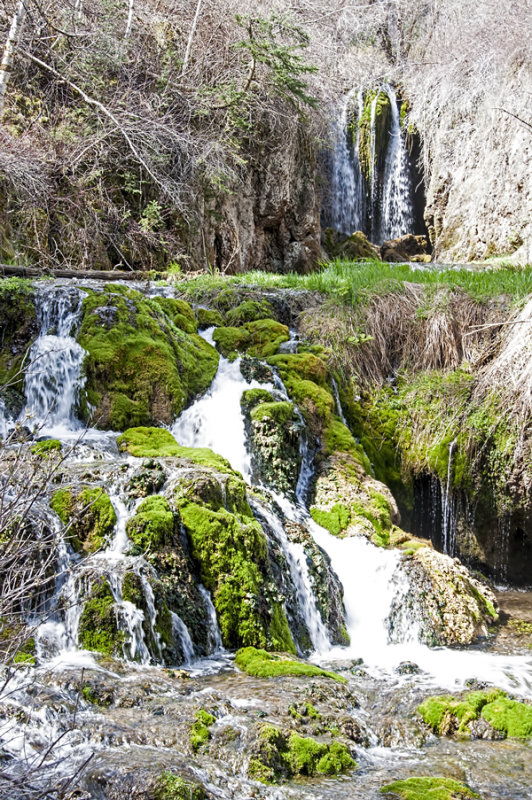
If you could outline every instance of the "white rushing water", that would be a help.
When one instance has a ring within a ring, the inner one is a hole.
[[[381,242],[399,237],[412,232],[414,224],[412,198],[412,188],[408,155],[400,122],[400,115],[395,91],[389,85],[385,85],[382,90],[387,94],[390,102],[392,120],[388,147],[386,155],[382,201],[382,207],[377,241]]]
[[[251,481],[251,460],[246,444],[244,421],[240,405],[240,401],[244,391],[255,388],[273,389],[272,384],[261,384],[256,381],[247,382],[241,374],[239,358],[232,362],[220,355],[218,371],[210,388],[206,393],[181,414],[170,430],[180,445],[192,447],[207,447],[226,458],[235,470],[241,473],[246,481]],[[202,333],[203,338],[212,345],[214,328],[210,328]]]
[[[82,368],[85,352],[72,335],[80,318],[83,293],[78,289],[52,285],[48,288],[41,289],[37,297],[36,308],[40,326],[40,334],[30,349],[28,366],[25,377],[26,405],[19,417],[19,422],[39,429],[39,433],[60,438],[68,432],[79,432],[81,425],[75,416],[76,405],[83,383]]]
[[[334,147],[332,157],[332,164],[330,192],[331,196],[330,205],[330,225],[343,234],[349,235],[358,230],[364,230],[365,226],[366,205],[365,190],[358,153],[359,135],[359,122],[363,109],[363,96],[361,91],[352,89],[342,100],[337,118],[334,124]],[[353,127],[357,131],[353,142],[351,131]],[[356,111],[353,106],[356,96]]]

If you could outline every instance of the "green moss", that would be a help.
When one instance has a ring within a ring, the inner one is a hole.
[[[28,666],[34,666],[36,663],[36,645],[34,637],[30,637],[19,647],[13,658],[13,662],[16,664],[20,664]]]
[[[358,142],[359,158],[363,175],[368,185],[371,183],[373,172],[382,168],[388,144],[390,132],[391,110],[390,101],[386,93],[373,91],[365,94],[364,99],[363,111],[358,122]],[[374,105],[374,125],[371,121],[373,103]],[[353,130],[354,144],[357,138],[355,129]],[[372,139],[374,143],[374,150],[372,146]]]
[[[261,402],[252,409],[251,414],[251,420],[256,422],[262,420],[267,417],[271,419],[278,425],[282,425],[288,422],[293,416],[294,412],[294,408],[292,403],[285,401],[280,402]]]
[[[171,545],[174,537],[174,516],[166,499],[158,494],[145,499],[138,508],[135,516],[128,520],[126,527],[126,532],[135,545],[138,552],[145,552],[149,550],[156,550],[162,547]]]
[[[279,603],[275,603],[272,610],[271,619],[269,630],[269,640],[268,644],[271,648],[294,654],[296,653],[296,649],[289,627],[285,612],[283,606]]]
[[[225,318],[226,325],[236,327],[242,326],[246,323],[272,317],[274,313],[274,309],[268,301],[257,301],[249,300],[241,303],[241,304],[227,312]]]
[[[333,418],[328,424],[324,432],[324,450],[327,455],[340,452],[349,453],[363,468],[369,475],[372,471],[371,464],[361,444],[356,443],[353,436],[347,427],[337,418]]]
[[[168,771],[166,771],[161,774],[156,783],[154,791],[154,800],[206,800],[207,796],[204,789],[201,785],[192,783]]]
[[[213,326],[218,327],[223,326],[224,322],[222,316],[219,311],[212,309],[198,307],[195,311],[198,325],[200,329],[208,328]]]
[[[117,520],[116,513],[108,495],[104,490],[98,487],[86,487],[76,494],[72,490],[62,489],[54,493],[50,502],[51,507],[65,525],[68,525],[67,538],[76,552],[83,550],[87,553],[92,553],[101,548],[108,542],[113,533]]]
[[[229,472],[233,473],[228,461],[206,448],[190,448],[180,446],[170,432],[164,428],[146,427],[136,427],[127,430],[116,439],[119,450],[140,458],[169,457],[175,457],[189,460],[198,465],[212,468],[225,473]]]
[[[330,420],[335,406],[334,399],[331,393],[326,389],[309,380],[295,378],[290,375],[284,375],[280,373],[290,398],[296,402],[307,422],[312,426],[318,425],[322,428]]]
[[[260,403],[269,403],[273,402],[273,395],[265,389],[257,388],[255,389],[247,390],[242,394],[241,405],[246,409],[252,409]]]
[[[195,715],[195,721],[191,727],[190,736],[190,743],[194,752],[197,752],[211,737],[210,727],[214,724],[215,720],[214,716],[203,709],[199,709]]]
[[[507,736],[513,738],[532,738],[532,706],[509,698],[505,696],[499,696],[490,703],[483,706],[482,711],[482,716],[497,730],[506,733]]]
[[[412,777],[405,780],[400,780],[382,787],[379,791],[384,794],[390,794],[405,800],[468,800],[468,798],[481,798],[478,794],[474,792],[467,786],[452,779],[441,777]]]
[[[189,334],[193,334],[197,333],[197,327],[196,317],[190,304],[185,301],[168,297],[154,297],[153,302],[157,304],[174,324],[178,328]]]
[[[279,354],[268,358],[268,363],[279,370],[282,378],[284,374],[298,377],[305,380],[311,381],[320,386],[328,389],[328,370],[324,361],[311,353],[298,353],[296,354]]]
[[[61,442],[56,439],[46,439],[48,440],[39,441],[34,444],[31,448],[31,453],[35,455],[44,456],[48,454],[56,452],[61,451],[62,447]]]
[[[310,510],[311,515],[315,522],[327,530],[332,534],[336,536],[346,529],[349,523],[351,516],[349,508],[343,504],[337,503],[328,511],[323,511],[314,506]]]
[[[79,643],[83,648],[111,656],[118,656],[122,655],[123,634],[118,628],[113,595],[107,580],[101,579],[98,583],[94,584],[88,598],[85,602],[79,622],[78,635]]]
[[[279,779],[299,776],[312,777],[318,774],[337,775],[357,766],[345,745],[337,742],[330,744],[318,741],[310,737],[303,737],[294,732],[287,734],[271,725],[263,725],[260,731],[258,740],[254,748],[255,754],[250,760],[248,775],[264,783],[276,783]]]
[[[85,361],[86,382],[86,402],[82,403],[82,412],[87,419],[92,416],[87,401],[95,405],[93,416],[98,427],[120,430],[133,426],[161,422],[169,424],[196,394],[208,388],[217,370],[218,356],[216,350],[195,333],[186,333],[174,324],[172,314],[180,324],[186,324],[189,329],[196,324],[191,317],[180,313],[186,306],[175,305],[178,301],[169,300],[163,302],[168,314],[156,299],[149,300],[135,290],[108,285],[103,293],[91,293],[83,300],[83,314],[78,340],[88,354]]]
[[[532,706],[510,699],[502,690],[492,689],[493,690],[469,692],[462,699],[451,696],[442,696],[430,697],[418,707],[418,711],[427,725],[438,735],[444,735],[456,731],[459,735],[470,736],[470,724],[481,716],[489,722],[494,728],[510,737],[527,738],[532,737]]]
[[[336,673],[324,670],[312,664],[306,662],[293,660],[282,654],[269,653],[263,650],[252,647],[245,647],[237,652],[235,659],[236,666],[243,671],[256,677],[269,678],[283,676],[326,677],[342,683],[347,683],[346,679]]]
[[[260,319],[246,324],[240,327],[224,327],[218,328],[214,331],[213,338],[221,353],[226,357],[232,360],[240,353],[246,353],[250,356],[260,358],[266,358],[276,353],[281,343],[289,340],[289,331],[287,327],[271,319]]]

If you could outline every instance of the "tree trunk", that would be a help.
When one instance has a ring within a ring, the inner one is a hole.
[[[187,69],[193,40],[197,26],[201,9],[202,0],[198,0],[196,8],[195,14],[187,43],[187,45],[183,62],[182,73],[180,74],[184,75]]]
[[[27,11],[26,0],[19,0],[12,20],[8,36],[4,48],[2,60],[0,64],[0,121],[3,114],[6,90],[9,78],[10,69],[14,51],[18,43]]]

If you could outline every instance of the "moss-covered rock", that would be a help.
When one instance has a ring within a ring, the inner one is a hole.
[[[301,736],[294,731],[287,733],[269,724],[262,726],[256,740],[252,746],[252,755],[249,762],[248,775],[264,783],[276,783],[280,780],[298,776],[312,777],[316,775],[337,775],[357,767],[346,745],[339,742],[326,743],[312,738]]]
[[[235,359],[239,353],[246,353],[250,356],[260,358],[266,358],[277,353],[281,343],[289,340],[289,331],[288,327],[271,319],[259,319],[238,327],[221,327],[214,330],[213,338],[218,348],[223,355],[231,360]]]
[[[274,317],[274,309],[268,301],[262,301],[246,300],[227,312],[225,316],[225,322],[227,326],[236,327],[242,326],[246,323]]]
[[[27,280],[16,278],[0,278],[0,387],[9,384],[9,388],[4,389],[2,396],[7,408],[15,415],[22,409],[24,402],[23,376],[21,369],[25,355],[38,333],[38,327],[34,302],[34,286]]]
[[[191,727],[190,736],[190,743],[193,751],[196,752],[207,743],[211,736],[210,727],[215,723],[215,717],[204,709],[199,709],[195,715],[195,721]]]
[[[147,498],[140,504],[134,517],[128,520],[126,527],[126,532],[134,544],[137,552],[145,552],[149,550],[157,550],[162,547],[172,545],[174,538],[174,515],[167,500],[163,496],[158,495]]]
[[[204,480],[183,481],[178,487],[175,500],[181,519],[190,541],[192,556],[198,568],[201,581],[212,594],[224,645],[234,648],[244,645],[255,645],[295,651],[283,608],[271,580],[268,553],[268,541],[260,525],[254,518],[245,498],[245,484],[236,478],[227,478],[222,487],[213,476],[205,476]]]
[[[469,644],[479,636],[487,636],[488,629],[498,619],[495,597],[489,588],[479,580],[473,577],[469,570],[457,561],[428,547],[416,549],[413,554],[404,557],[404,567],[409,577],[410,591],[399,606],[392,610],[392,621],[396,614],[400,616],[408,611],[421,623],[421,634],[426,643],[433,645]]]
[[[84,602],[83,610],[80,617],[78,631],[79,644],[86,649],[99,652],[104,655],[113,656],[122,656],[122,647],[124,640],[124,634],[119,630],[114,599],[108,581],[102,578],[92,585],[90,592]]]
[[[270,393],[261,389],[254,389],[243,393],[241,403],[246,421],[246,430],[250,444],[252,469],[255,482],[262,482],[285,494],[294,490],[297,484],[300,464],[300,446],[301,424],[295,412],[293,404],[285,401],[275,401]]]
[[[195,318],[188,304],[168,298],[149,299],[134,290],[109,284],[102,293],[91,292],[83,301],[83,312],[78,341],[88,353],[84,364],[87,380],[82,411],[86,419],[92,419],[97,427],[124,430],[128,427],[160,422],[169,424],[195,395],[207,389],[217,371],[218,355],[212,347],[194,332]]]
[[[47,440],[37,441],[31,448],[31,454],[42,457],[46,457],[50,455],[56,454],[61,451],[62,445],[60,441],[56,439],[45,439]]]
[[[390,135],[391,107],[388,95],[382,91],[372,91],[365,94],[363,111],[358,123],[358,149],[359,159],[363,175],[368,185],[370,184],[374,173],[383,169],[385,157]],[[374,125],[372,126],[372,108],[373,106]],[[372,137],[372,127],[375,135]],[[374,143],[372,147],[372,138]]]
[[[456,735],[467,738],[499,739],[508,737],[525,738],[532,738],[532,705],[509,698],[506,693],[498,689],[489,689],[470,692],[459,698],[452,696],[435,696],[426,699],[417,709],[424,722],[439,736]]]
[[[195,311],[198,327],[200,329],[205,329],[213,326],[216,327],[220,327],[224,325],[224,321],[220,312],[214,309],[200,307],[196,307]]]
[[[210,467],[223,472],[233,472],[228,461],[207,448],[189,448],[180,446],[170,432],[164,428],[148,427],[136,427],[127,430],[116,439],[119,450],[140,458],[173,457],[184,459],[200,466]]]
[[[76,552],[92,553],[108,544],[113,533],[117,520],[116,513],[108,495],[102,488],[92,486],[76,491],[69,489],[61,489],[54,493],[50,502],[51,507],[68,528],[67,535],[68,540]]]
[[[407,779],[394,782],[381,788],[380,793],[405,800],[469,800],[476,797],[480,800],[480,796],[467,786],[449,778],[441,777],[412,777]]]
[[[235,663],[237,667],[248,674],[263,678],[270,678],[284,676],[323,677],[330,678],[341,683],[347,683],[346,679],[334,672],[325,670],[305,661],[297,661],[285,653],[272,653],[253,647],[246,647],[236,652]]]
[[[153,800],[206,800],[207,796],[204,788],[199,784],[184,779],[180,776],[168,771],[164,771],[158,778],[154,788],[153,796]]]

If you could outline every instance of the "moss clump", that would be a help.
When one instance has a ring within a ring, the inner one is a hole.
[[[417,709],[424,721],[438,736],[456,733],[460,736],[471,736],[471,724],[481,717],[489,723],[493,729],[509,737],[522,738],[532,738],[532,706],[509,698],[505,693],[497,689],[486,691],[476,691],[468,693],[461,699],[450,696],[439,696],[427,698]]]
[[[163,311],[176,327],[191,335],[197,333],[197,327],[196,317],[190,304],[185,301],[168,297],[157,297],[152,299]]]
[[[127,521],[126,532],[135,545],[137,552],[145,552],[149,550],[156,550],[165,546],[171,546],[174,536],[174,516],[166,499],[159,495],[148,498],[141,503],[134,517]]]
[[[28,666],[34,666],[36,663],[36,645],[34,637],[29,637],[18,649],[13,658],[13,663]]]
[[[403,800],[468,800],[468,798],[481,798],[478,794],[474,792],[467,786],[452,779],[441,777],[412,777],[405,780],[400,780],[382,787],[379,791],[383,794],[391,794]]]
[[[289,626],[279,624],[279,615],[284,616],[284,610],[272,604],[275,624],[270,626],[263,599],[268,571],[267,562],[267,540],[261,527],[252,516],[248,506],[238,502],[232,511],[221,505],[218,495],[210,495],[209,506],[192,501],[198,490],[192,487],[188,496],[178,497],[177,502],[182,521],[190,539],[193,558],[198,565],[202,582],[212,594],[224,645],[233,648],[243,645],[252,645],[294,648],[292,638],[279,640],[277,637],[282,630],[285,634]],[[226,483],[226,492],[229,497],[229,507],[234,491]]]
[[[358,140],[359,158],[363,175],[368,186],[371,182],[373,173],[382,169],[383,167],[390,134],[391,107],[388,95],[382,91],[365,93],[363,111],[358,122]],[[374,125],[372,126],[372,106],[374,110]],[[354,143],[356,142],[356,129],[353,129]],[[374,137],[372,137],[372,127],[374,130]],[[372,139],[374,143],[374,149],[372,145]]]
[[[218,327],[214,332],[213,338],[220,352],[226,357],[232,360],[240,353],[246,353],[250,356],[260,358],[266,358],[275,354],[278,350],[281,343],[289,340],[289,330],[286,326],[271,319],[260,319],[246,324],[240,327]]]
[[[176,326],[176,322],[190,329],[195,325],[194,316],[176,301],[148,299],[140,293],[130,289],[108,285],[102,293],[91,293],[83,300],[83,314],[78,340],[88,354],[85,361],[86,382],[86,401],[81,405],[85,418],[93,418],[98,427],[122,430],[134,425],[144,425],[156,422],[170,423],[196,394],[208,388],[217,370],[218,356],[216,350],[195,333],[188,333]]]
[[[116,513],[108,495],[104,490],[98,487],[87,487],[76,493],[68,489],[61,489],[54,493],[50,502],[51,507],[68,528],[67,537],[74,550],[80,552],[92,553],[104,546],[110,539],[117,521]]]
[[[332,534],[336,536],[346,529],[351,518],[351,513],[348,507],[341,503],[337,503],[328,511],[324,511],[312,506],[310,510],[311,515],[315,522],[327,530]]]
[[[7,406],[17,413],[22,409],[24,402],[24,374],[21,370],[24,363],[24,356],[38,332],[35,309],[33,299],[33,286],[29,281],[18,278],[2,278],[0,282],[0,386],[9,385],[9,389],[3,392],[3,398]]]
[[[270,653],[254,647],[245,647],[236,653],[235,662],[236,666],[243,671],[256,677],[269,678],[284,676],[326,677],[341,683],[347,683],[346,679],[334,672],[328,671],[309,663],[291,659],[286,654]]]
[[[280,779],[298,776],[312,777],[316,775],[335,775],[356,768],[356,764],[345,745],[338,742],[330,743],[320,742],[310,737],[303,737],[294,732],[287,734],[271,725],[263,725],[253,749],[254,754],[250,760],[248,771],[249,776],[264,783],[276,783]]]
[[[212,327],[220,327],[224,325],[224,321],[220,312],[216,310],[212,309],[198,307],[195,311],[198,327],[201,329]]]
[[[226,325],[234,327],[239,327],[249,322],[260,320],[273,317],[274,309],[268,301],[258,301],[248,300],[243,302],[239,305],[226,313],[225,318]]]
[[[99,652],[109,656],[118,656],[122,655],[123,634],[118,628],[114,600],[109,584],[106,580],[102,579],[97,583],[93,585],[89,597],[86,601],[79,621],[78,636],[80,645],[86,649]]]
[[[166,771],[161,774],[156,783],[154,791],[154,800],[206,800],[207,796],[204,789],[201,785],[192,783],[168,771]]]
[[[141,458],[168,457],[175,457],[189,460],[198,465],[212,468],[222,472],[233,472],[228,461],[207,448],[189,448],[180,446],[170,432],[164,428],[148,427],[136,427],[127,430],[116,439],[119,450]]]
[[[199,709],[195,715],[195,721],[192,726],[190,733],[190,743],[194,752],[197,752],[211,737],[210,727],[214,724],[215,720],[214,716],[203,709]]]
[[[251,410],[260,403],[272,403],[274,399],[272,394],[268,391],[260,388],[248,390],[242,393],[241,404],[245,410]]]
[[[267,362],[278,369],[284,381],[283,373],[290,376],[312,381],[318,385],[328,389],[328,370],[324,361],[311,353],[300,353],[296,354],[282,354],[270,357]]]
[[[294,412],[294,407],[292,403],[285,401],[279,402],[261,402],[253,408],[250,415],[252,422],[258,422],[268,418],[278,425],[283,425],[293,418]]]
[[[45,456],[49,454],[54,453],[61,451],[62,447],[61,442],[56,439],[46,439],[48,440],[39,441],[34,444],[31,448],[31,453],[35,455],[41,456]]]

